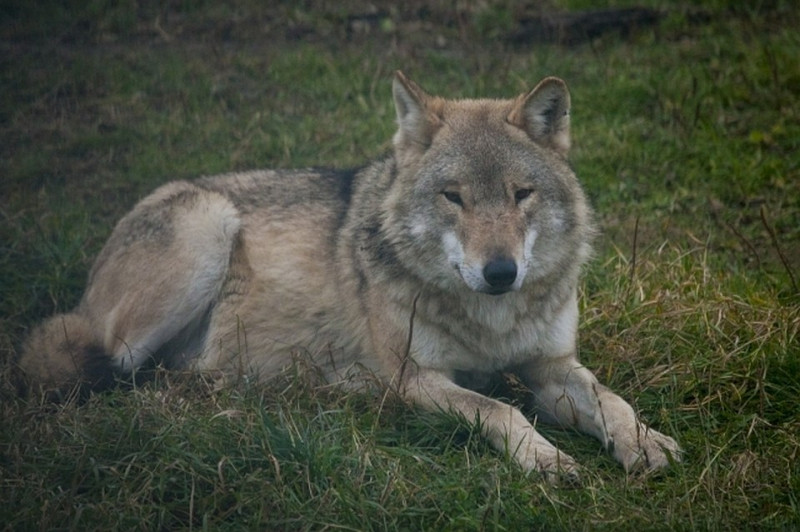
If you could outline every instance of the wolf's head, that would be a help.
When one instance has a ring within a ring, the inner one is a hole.
[[[476,293],[499,294],[522,289],[528,283],[557,275],[575,274],[588,255],[591,230],[590,212],[580,186],[566,159],[570,144],[569,123],[570,95],[563,80],[547,77],[532,90],[511,100],[448,100],[430,95],[398,71],[392,88],[399,126],[394,138],[397,175],[386,200],[386,228],[408,267],[425,280],[450,291],[464,284]]]

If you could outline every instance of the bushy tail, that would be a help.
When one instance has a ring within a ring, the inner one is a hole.
[[[104,388],[110,385],[114,379],[109,356],[105,351],[95,329],[87,318],[77,313],[70,313],[53,316],[35,328],[25,343],[18,364],[23,374],[23,390],[29,393],[44,392],[49,399],[62,399],[81,391]]]

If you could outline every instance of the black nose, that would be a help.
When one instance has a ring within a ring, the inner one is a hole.
[[[483,275],[485,280],[492,288],[501,290],[509,288],[514,282],[517,276],[517,266],[515,261],[504,258],[493,260],[486,264],[483,270]]]

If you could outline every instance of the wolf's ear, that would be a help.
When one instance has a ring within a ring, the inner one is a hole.
[[[399,149],[413,147],[425,149],[429,146],[436,131],[441,125],[440,111],[441,99],[430,96],[418,85],[409,79],[401,72],[397,70],[393,82],[393,97],[397,115],[398,129],[394,137],[395,146]]]
[[[517,99],[511,112],[507,118],[508,122],[524,130],[532,140],[552,148],[563,156],[567,156],[570,146],[570,96],[565,82],[555,77],[548,77],[541,81],[533,90]]]

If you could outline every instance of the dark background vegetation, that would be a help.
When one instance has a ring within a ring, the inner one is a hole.
[[[793,2],[554,1],[396,2],[5,1],[0,4],[0,527],[11,530],[131,528],[382,529],[797,528],[799,465],[800,215],[800,16]],[[84,404],[49,404],[16,394],[13,363],[27,331],[35,322],[78,303],[92,259],[119,217],[147,192],[166,180],[256,167],[355,166],[386,152],[394,129],[389,80],[398,67],[433,93],[456,97],[507,97],[525,91],[547,74],[564,78],[572,88],[573,164],[593,201],[603,233],[582,290],[581,353],[587,365],[632,403],[647,421],[681,441],[687,452],[685,463],[659,475],[627,475],[588,438],[546,427],[546,435],[585,465],[582,489],[553,488],[518,470],[511,459],[487,448],[469,423],[314,385],[301,375],[276,388],[253,385],[217,390],[200,382],[163,374],[145,385],[93,396]]]

